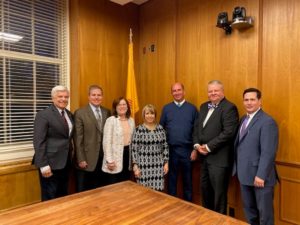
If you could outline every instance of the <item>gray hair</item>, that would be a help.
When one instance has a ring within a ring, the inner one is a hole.
[[[57,92],[68,92],[69,94],[69,91],[67,87],[60,85],[56,85],[58,86],[53,87],[51,92],[51,96],[54,97],[55,96]]]
[[[222,90],[224,90],[224,88],[223,83],[219,80],[212,80],[208,82],[208,85],[216,84],[221,86]]]

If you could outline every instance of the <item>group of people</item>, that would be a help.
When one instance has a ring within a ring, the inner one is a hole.
[[[157,123],[157,112],[154,106],[150,104],[146,105],[142,111],[143,123],[136,127],[131,115],[130,106],[126,98],[121,97],[114,100],[112,107],[112,113],[101,105],[103,97],[103,89],[96,85],[89,86],[88,99],[88,105],[75,111],[74,116],[65,108],[68,104],[69,90],[63,86],[57,86],[53,88],[51,93],[53,104],[49,107],[37,113],[34,123],[34,145],[35,153],[33,162],[39,168],[40,180],[43,201],[66,195],[68,191],[68,174],[72,159],[76,166],[76,186],[78,192],[83,191],[126,180],[130,180],[132,175],[139,184],[160,191],[164,191],[165,175],[168,174],[167,188],[170,195],[176,196],[179,170],[182,172],[183,196],[185,200],[192,201],[192,162],[198,158],[201,163],[201,186],[202,206],[226,215],[227,207],[227,192],[231,175],[237,175],[240,184],[244,210],[247,220],[251,224],[274,224],[273,205],[274,186],[277,179],[275,164],[275,159],[278,143],[278,128],[275,120],[261,109],[261,92],[255,88],[248,88],[243,93],[243,103],[246,113],[240,120],[236,105],[225,98],[223,84],[217,80],[213,80],[208,83],[208,101],[202,104],[199,111],[195,106],[185,100],[185,92],[183,83],[176,83],[172,85],[171,90],[173,101],[163,107],[159,123]]]

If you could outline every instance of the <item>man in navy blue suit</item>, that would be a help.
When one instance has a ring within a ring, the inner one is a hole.
[[[239,131],[235,140],[235,159],[233,171],[233,175],[237,174],[237,176],[240,182],[244,211],[248,222],[252,225],[274,225],[273,201],[274,189],[277,180],[276,177],[275,158],[278,145],[278,128],[276,123],[273,118],[264,112],[261,108],[261,92],[255,88],[249,88],[244,91],[243,96],[243,103],[247,113],[241,120]]]

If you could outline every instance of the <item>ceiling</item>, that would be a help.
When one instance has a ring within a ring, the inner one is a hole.
[[[140,5],[148,1],[149,0],[109,0],[111,1],[118,4],[123,5],[124,5],[131,2],[136,4],[139,5]]]

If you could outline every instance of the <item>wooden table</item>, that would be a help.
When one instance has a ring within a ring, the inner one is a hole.
[[[39,203],[9,211],[0,214],[0,225],[27,224],[33,225],[36,224],[53,224],[114,224],[152,224],[176,224],[180,225],[187,224],[216,225],[230,225],[228,224],[240,225],[247,224],[230,217],[213,212],[202,207],[179,199],[141,186],[131,181],[124,182],[96,189],[67,196],[49,201]]]

